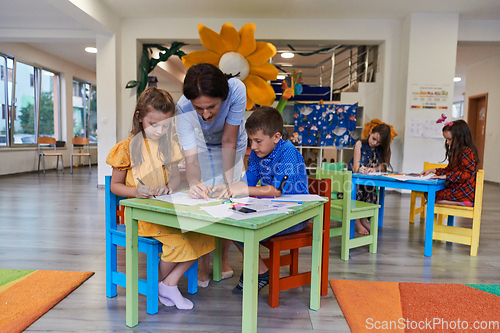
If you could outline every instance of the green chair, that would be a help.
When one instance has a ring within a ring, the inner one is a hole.
[[[322,162],[322,164],[321,168],[325,170],[338,171],[344,171],[345,165],[346,164],[342,161],[340,162],[332,163],[326,162]]]
[[[341,162],[332,163],[326,162],[322,162],[322,164],[321,169],[325,170],[336,171],[344,171],[345,167],[345,164],[342,160]],[[332,190],[331,199],[333,200],[338,199],[342,199],[342,196],[339,197],[337,192],[333,191]]]
[[[332,185],[332,192],[343,192],[343,199],[331,199],[331,219],[342,222],[342,227],[330,228],[330,237],[341,236],[341,260],[349,260],[349,249],[356,248],[362,246],[369,245],[369,253],[377,253],[378,221],[378,212],[381,205],[368,203],[351,199],[352,175],[352,171],[334,171],[318,168],[316,171],[316,179],[322,179],[326,178],[331,179]],[[351,226],[352,220],[362,218],[367,218],[370,217],[371,230],[369,235],[350,238]]]

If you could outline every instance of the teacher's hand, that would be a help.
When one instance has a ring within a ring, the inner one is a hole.
[[[191,197],[197,199],[204,198],[204,197],[208,198],[210,193],[208,187],[204,184],[200,182],[201,183],[191,185],[189,191],[190,198]],[[205,193],[205,196],[202,194]]]

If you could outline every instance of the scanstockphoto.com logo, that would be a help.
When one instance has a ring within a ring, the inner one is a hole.
[[[381,320],[376,320],[372,318],[367,318],[365,324],[365,328],[369,330],[384,331],[403,330],[408,329],[420,331],[425,330],[431,330],[437,332],[445,330],[452,330],[458,332],[480,331],[489,332],[500,329],[500,321],[475,321],[471,322],[457,318],[456,320],[446,320],[442,318],[425,318],[425,320],[412,320],[408,318],[400,318],[397,320],[391,320],[387,321]]]

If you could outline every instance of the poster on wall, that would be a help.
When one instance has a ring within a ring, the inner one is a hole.
[[[436,123],[436,119],[410,119],[408,126],[408,136],[416,138],[438,138],[442,139],[443,137],[442,133],[443,123]]]
[[[412,84],[411,109],[427,109],[446,110],[450,104],[450,95],[451,85],[447,84],[446,85],[426,84]]]

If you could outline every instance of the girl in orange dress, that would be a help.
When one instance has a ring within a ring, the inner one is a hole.
[[[148,87],[141,95],[137,103],[133,117],[131,136],[125,140],[118,143],[109,152],[106,163],[113,167],[111,183],[111,190],[114,194],[126,197],[149,198],[154,195],[171,194],[180,183],[178,164],[182,157],[178,143],[174,139],[175,130],[172,123],[175,108],[175,104],[171,96],[167,91],[153,87]],[[159,301],[166,306],[175,306],[179,309],[192,309],[193,303],[182,296],[177,286],[179,280],[196,259],[210,252],[215,249],[215,241],[214,237],[193,232],[183,232],[179,229],[158,225],[143,221],[138,221],[138,236],[152,237],[160,241],[163,245],[163,251],[160,264]]]

